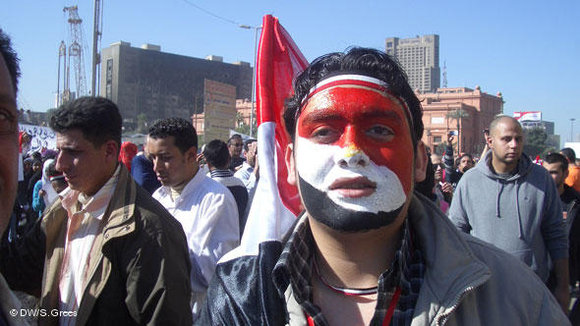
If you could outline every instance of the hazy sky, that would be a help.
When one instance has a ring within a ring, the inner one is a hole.
[[[446,62],[448,86],[474,88],[478,84],[483,91],[492,94],[502,92],[505,101],[504,112],[510,114],[515,111],[542,111],[544,120],[554,121],[563,142],[570,139],[571,118],[577,119],[574,129],[575,139],[580,140],[580,13],[580,0],[546,1],[507,1],[489,0],[484,2],[403,0],[361,1],[291,1],[127,0],[102,0],[104,14],[102,48],[122,40],[137,46],[147,43],[159,45],[164,52],[203,58],[210,54],[222,56],[225,62],[253,61],[255,31],[238,28],[239,24],[259,26],[265,13],[277,16],[309,61],[328,52],[341,51],[352,45],[368,46],[384,50],[385,38],[393,36],[403,38],[436,33],[440,36],[440,65]],[[83,24],[84,39],[89,53],[85,56],[87,81],[90,87],[90,55],[92,40],[93,0],[68,1],[56,0],[1,0],[0,25],[12,38],[21,59],[22,74],[19,97],[20,105],[33,111],[45,111],[53,106],[57,85],[58,46],[68,35],[67,14],[62,11],[65,6],[78,5]]]

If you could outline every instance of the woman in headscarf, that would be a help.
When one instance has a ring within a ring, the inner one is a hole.
[[[121,147],[119,155],[119,161],[123,163],[128,169],[130,172],[131,170],[131,162],[133,158],[137,155],[138,151],[138,146],[133,143],[126,141],[121,144]]]

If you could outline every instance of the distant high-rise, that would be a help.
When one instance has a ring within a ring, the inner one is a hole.
[[[433,92],[440,87],[440,76],[441,72],[439,64],[439,35],[426,35],[413,38],[402,39],[395,37],[386,38],[386,53],[395,56],[406,72],[411,86],[414,90],[418,90],[422,92]]]

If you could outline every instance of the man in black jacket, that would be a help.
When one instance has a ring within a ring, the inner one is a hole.
[[[465,172],[474,166],[474,162],[473,157],[469,154],[464,153],[457,158],[457,160],[454,159],[454,153],[452,143],[454,139],[454,136],[451,132],[448,136],[448,142],[445,151],[444,159],[445,169],[445,181],[451,184],[455,189],[455,187]]]
[[[554,299],[532,272],[506,253],[459,232],[427,198],[413,193],[413,183],[425,177],[426,153],[421,138],[423,130],[421,107],[402,70],[392,58],[380,51],[363,48],[352,48],[345,53],[332,53],[316,59],[295,81],[295,94],[287,103],[284,117],[292,142],[285,151],[289,183],[297,186],[305,210],[283,243],[271,241],[261,243],[257,253],[245,253],[219,264],[208,291],[206,304],[198,325],[396,325],[471,324],[566,324],[566,318]]]

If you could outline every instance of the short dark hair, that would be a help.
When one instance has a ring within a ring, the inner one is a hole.
[[[571,148],[567,147],[569,148],[564,148],[560,151],[562,155],[563,155],[567,158],[570,163],[575,164],[576,156],[575,151]]]
[[[203,153],[205,158],[207,162],[213,166],[218,169],[228,169],[229,164],[231,157],[226,143],[219,139],[215,139],[206,144]]]
[[[235,134],[233,135],[228,139],[227,144],[228,146],[231,145],[231,144],[234,139],[238,139],[242,140],[242,138],[240,134]]]
[[[569,163],[568,162],[567,158],[563,155],[559,153],[549,153],[544,157],[543,162],[550,164],[559,163],[561,163],[561,167],[563,172],[564,172],[569,169],[568,168]]]
[[[14,90],[15,96],[18,89],[18,80],[21,74],[19,64],[19,59],[16,53],[12,47],[11,41],[8,35],[0,28],[0,53],[4,59],[11,78]]]
[[[180,150],[182,154],[189,150],[192,147],[198,148],[198,140],[196,130],[190,122],[182,118],[168,118],[166,119],[157,120],[149,129],[148,134],[149,138],[158,139],[163,139],[173,135],[174,139],[174,144]]]
[[[473,162],[474,160],[472,155],[467,153],[465,153],[463,154],[457,158],[456,166],[457,165],[458,165],[463,157],[467,157]]]
[[[255,142],[257,142],[257,140],[252,138],[247,140],[244,143],[244,149],[247,153],[249,150],[249,145]]]
[[[60,133],[77,129],[81,131],[84,137],[96,147],[103,145],[106,141],[111,140],[115,141],[120,149],[122,129],[122,117],[116,104],[108,99],[101,97],[86,96],[66,103],[62,105],[55,111],[50,120],[50,126],[55,132]]]
[[[62,175],[62,172],[56,170],[56,161],[52,161],[48,166],[48,177],[52,177]]]
[[[411,134],[414,146],[421,139],[423,132],[422,111],[420,103],[414,92],[407,81],[407,77],[404,71],[394,58],[379,50],[369,48],[353,47],[343,53],[339,52],[324,55],[314,60],[296,79],[294,83],[294,95],[286,101],[286,109],[283,115],[287,131],[294,141],[296,121],[301,112],[303,99],[308,96],[310,89],[323,79],[342,73],[349,73],[360,74],[380,79],[388,84],[389,92],[407,105],[411,113]]]

